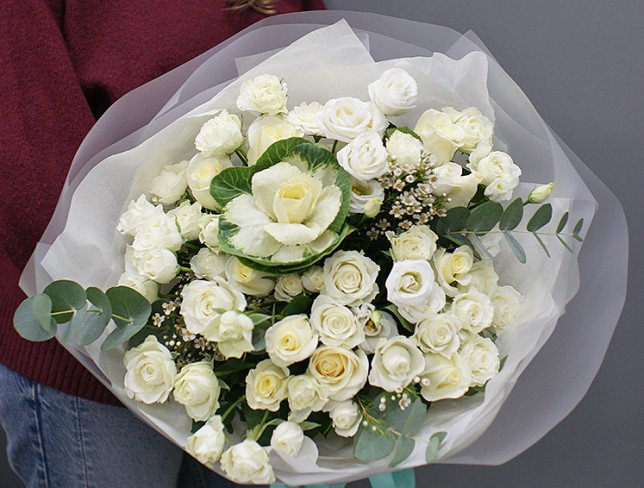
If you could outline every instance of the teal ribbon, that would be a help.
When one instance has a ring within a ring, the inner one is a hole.
[[[379,475],[373,476],[369,478],[372,488],[415,488],[416,484],[414,468],[399,471],[384,473]],[[346,484],[337,484],[335,485],[306,485],[306,488],[344,488]],[[270,488],[292,488],[282,483],[275,483],[270,486]]]

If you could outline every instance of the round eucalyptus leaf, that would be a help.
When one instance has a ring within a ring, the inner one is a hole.
[[[18,307],[14,315],[14,326],[20,336],[28,340],[36,342],[45,341],[55,337],[57,326],[51,315],[52,302],[48,295],[38,294],[27,298]]]
[[[86,289],[87,297],[92,306],[77,311],[70,322],[70,329],[71,339],[77,344],[83,346],[90,344],[100,337],[111,319],[112,309],[110,302],[106,295],[100,289],[93,287]]]
[[[75,310],[79,310],[85,307],[86,303],[86,297],[85,290],[78,284],[69,280],[59,280],[51,283],[44,289],[43,293],[47,295],[51,300],[52,305],[51,309],[53,318],[59,323],[66,323],[72,319]]]
[[[107,290],[106,295],[111,305],[111,315],[118,328],[130,326],[140,326],[139,329],[147,322],[151,312],[151,306],[148,300],[140,294],[131,288],[123,286],[117,286]]]

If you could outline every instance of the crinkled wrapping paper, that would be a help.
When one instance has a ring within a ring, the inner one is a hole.
[[[141,194],[163,165],[189,158],[195,153],[193,141],[201,125],[219,108],[233,109],[241,81],[266,72],[285,78],[289,89],[289,108],[301,102],[349,96],[367,99],[367,85],[386,69],[400,65],[418,81],[418,107],[393,121],[398,125],[413,125],[422,112],[430,108],[475,106],[495,122],[495,147],[508,151],[524,172],[518,194],[525,196],[535,184],[556,183],[552,197],[555,219],[545,230],[554,228],[557,216],[569,210],[573,221],[583,216],[587,233],[583,249],[575,242],[576,257],[567,252],[555,239],[548,242],[553,258],[547,258],[531,235],[517,236],[528,254],[528,264],[520,265],[505,246],[494,263],[502,283],[514,285],[524,296],[520,320],[498,340],[500,351],[507,359],[502,371],[487,384],[486,394],[433,404],[412,454],[399,468],[424,465],[426,440],[438,430],[448,433],[440,449],[438,462],[473,464],[500,464],[523,452],[565,417],[583,397],[599,368],[625,299],[627,260],[627,232],[624,214],[615,197],[548,127],[526,97],[473,33],[463,35],[444,27],[364,13],[328,11],[292,14],[266,19],[171,72],[127,94],[110,108],[88,135],[78,151],[51,222],[21,278],[21,286],[29,295],[41,291],[49,281],[65,278],[104,288],[115,285],[122,271],[125,240],[115,231],[117,220],[129,201]],[[319,457],[315,463],[309,449],[297,459],[270,454],[277,478],[291,485],[344,482],[387,471],[387,462],[360,463],[352,457],[352,441],[336,439],[318,441]],[[95,344],[82,348],[70,348],[70,352],[91,371],[133,412],[174,442],[183,447],[192,425],[182,406],[172,402],[162,405],[144,405],[127,398],[123,389],[123,347],[105,353]]]

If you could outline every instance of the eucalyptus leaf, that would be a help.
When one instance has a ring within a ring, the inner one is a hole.
[[[413,436],[418,432],[425,418],[427,410],[425,403],[420,398],[416,398],[411,404],[410,406],[403,410],[399,408],[392,408],[387,411],[386,419],[387,425],[404,435]]]
[[[537,210],[528,222],[526,227],[528,231],[533,232],[541,228],[547,224],[551,220],[552,214],[552,208],[551,204],[547,203],[538,208]]]
[[[39,294],[27,298],[19,305],[14,314],[13,320],[15,329],[21,337],[27,340],[37,342],[49,340],[55,336],[57,329],[56,321],[50,316],[52,304],[50,297],[44,294]]]
[[[264,350],[266,346],[265,341],[265,334],[267,330],[272,324],[272,317],[268,315],[262,314],[252,314],[248,316],[253,320],[254,326],[252,336],[252,344],[255,351],[259,351]],[[256,317],[261,315],[261,319]]]
[[[523,264],[527,263],[526,262],[526,255],[524,250],[520,243],[510,234],[506,232],[504,236],[510,248],[513,252],[518,260]]]
[[[117,328],[110,333],[101,346],[101,350],[108,350],[128,341],[144,327],[151,313],[151,306],[147,299],[131,288],[123,286],[117,286],[107,290],[106,295],[111,305],[112,311],[111,317],[116,324]]]
[[[561,236],[557,234],[556,236],[557,238],[564,247],[567,250],[571,253],[574,254],[574,252],[572,248],[567,244]]]
[[[299,423],[299,424],[303,431],[306,431],[315,429],[321,426],[321,424],[314,422],[308,421],[304,421]]]
[[[395,438],[391,435],[382,435],[376,431],[374,431],[369,427],[362,427],[354,439],[354,453],[355,457],[364,462],[371,462],[388,457],[393,452],[395,445]]]
[[[64,323],[70,321],[74,315],[74,311],[84,308],[86,304],[86,297],[85,290],[78,284],[69,280],[60,280],[51,282],[44,290],[43,293],[50,297],[52,305],[51,308],[53,318],[59,323]]]
[[[446,432],[438,432],[430,437],[427,447],[425,461],[429,464],[433,462],[437,459],[440,446],[447,434]]]
[[[517,198],[504,210],[499,222],[499,230],[512,230],[516,228],[521,221],[523,216],[523,202],[521,198]]]
[[[493,228],[499,221],[503,213],[503,208],[498,202],[486,202],[475,208],[471,213],[466,222],[466,227],[468,231],[475,232],[487,232]]]
[[[470,215],[470,211],[464,207],[455,207],[448,210],[445,217],[438,219],[437,228],[437,232],[441,235],[446,236],[452,232],[457,232],[461,231],[465,228],[467,220]]]
[[[583,226],[584,220],[582,217],[575,225],[573,229],[573,236],[577,241],[582,242],[583,242],[583,240],[579,234]]]
[[[533,235],[542,248],[545,254],[550,258],[551,256],[549,251],[546,245],[541,238],[537,233],[533,233],[532,235]]]
[[[402,462],[407,459],[414,449],[415,443],[413,439],[406,437],[398,437],[395,443],[394,454],[388,466],[393,468]]]
[[[557,226],[556,233],[561,233],[568,221],[569,217],[569,212],[565,212],[562,216]]]
[[[292,299],[284,308],[281,314],[286,317],[286,316],[309,313],[313,302],[313,299],[309,296],[304,294],[300,294]]]
[[[489,251],[480,238],[477,234],[471,234],[472,240],[478,249],[482,250],[485,255],[491,260],[494,260],[494,257]]]
[[[96,340],[101,336],[111,319],[112,309],[110,301],[100,289],[93,287],[86,289],[87,298],[92,305],[87,309],[84,308],[76,312],[69,325],[74,338],[74,342],[82,346],[88,345]]]

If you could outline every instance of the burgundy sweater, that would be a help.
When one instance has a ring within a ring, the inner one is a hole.
[[[117,99],[134,88],[191,59],[263,17],[252,9],[241,12],[226,11],[224,0],[3,0],[0,4],[0,258],[0,362],[15,371],[38,382],[70,394],[105,403],[118,403],[116,399],[55,340],[39,343],[26,342],[13,330],[12,317],[17,306],[25,297],[18,285],[19,275],[50,219],[75,152],[96,119]],[[273,3],[279,13],[325,8],[322,0],[277,0]]]

